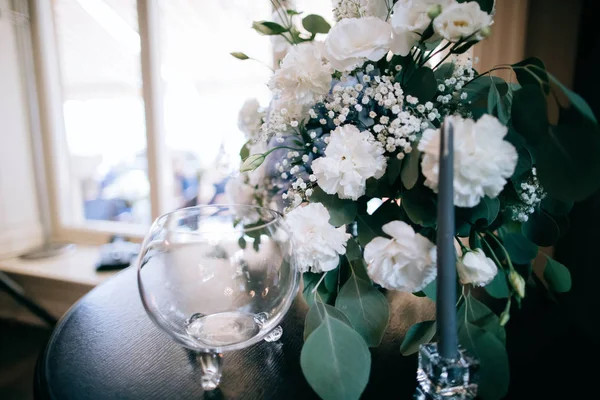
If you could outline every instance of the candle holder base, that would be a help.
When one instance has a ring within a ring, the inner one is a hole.
[[[418,386],[414,398],[416,400],[466,400],[475,399],[477,392],[477,377],[479,366],[479,362],[467,354],[464,349],[460,348],[456,359],[446,359],[439,354],[437,343],[431,343],[420,346],[419,355],[419,361],[417,375]]]

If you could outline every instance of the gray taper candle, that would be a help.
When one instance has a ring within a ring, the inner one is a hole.
[[[453,127],[450,119],[446,118],[443,123],[440,140],[439,177],[437,248],[437,294],[436,305],[438,342],[440,355],[447,359],[455,359],[458,354],[458,345],[456,315],[456,257],[454,243],[455,225],[453,185],[453,176],[454,152]]]

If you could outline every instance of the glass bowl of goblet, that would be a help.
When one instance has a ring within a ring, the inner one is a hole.
[[[276,340],[281,334],[280,321],[288,310],[298,290],[300,278],[290,234],[281,214],[269,209],[245,205],[207,205],[181,209],[159,217],[153,224],[145,240],[138,258],[138,284],[142,302],[151,320],[176,343],[199,353],[202,374],[201,381],[204,390],[214,390],[219,384],[222,368],[222,353],[245,348],[262,340]]]

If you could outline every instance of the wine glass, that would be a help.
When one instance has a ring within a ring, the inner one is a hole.
[[[152,226],[145,240],[138,258],[138,284],[143,305],[153,322],[176,342],[189,349],[200,352],[201,380],[203,390],[214,390],[218,385],[221,377],[223,352],[245,348],[263,339],[277,340],[281,333],[279,323],[289,308],[298,290],[300,277],[289,232],[281,214],[269,209],[245,205],[208,205],[181,209],[159,217]]]

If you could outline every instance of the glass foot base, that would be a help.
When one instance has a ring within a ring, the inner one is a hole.
[[[477,375],[479,367],[479,362],[467,354],[464,349],[459,348],[459,353],[457,359],[447,359],[440,356],[436,343],[431,343],[420,346],[419,355],[419,364],[417,372],[417,376],[418,386],[415,394],[414,399],[419,400],[470,400],[475,398],[477,394]]]
[[[263,338],[267,342],[274,342],[278,340],[282,337],[283,332],[283,328],[279,325],[276,327]]]
[[[201,379],[201,383],[202,389],[206,391],[210,391],[216,389],[219,385],[221,379],[222,373],[222,355],[217,353],[203,353],[200,357],[200,363],[202,374]]]

